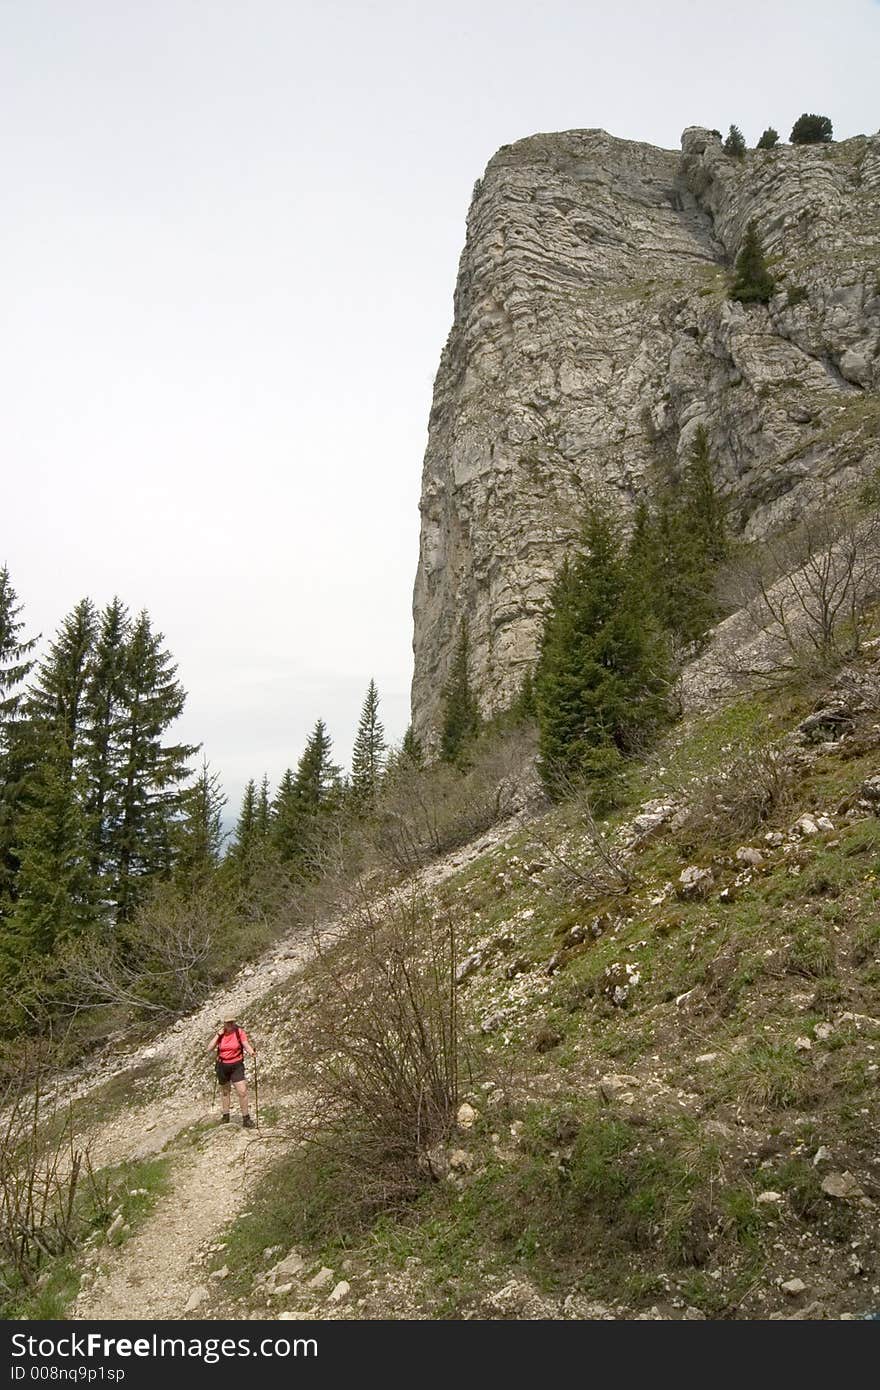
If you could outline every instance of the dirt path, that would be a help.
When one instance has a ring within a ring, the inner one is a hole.
[[[244,1208],[264,1168],[279,1155],[278,1145],[267,1135],[242,1130],[235,1118],[232,1124],[203,1129],[189,1146],[185,1136],[171,1152],[171,1186],[139,1230],[117,1248],[103,1245],[88,1255],[83,1286],[70,1315],[75,1318],[127,1319],[199,1317],[199,1305],[209,1299],[213,1285],[201,1262],[206,1247],[219,1239],[225,1226]],[[301,969],[314,953],[315,943],[311,936],[290,936],[274,946],[195,1012],[176,1022],[150,1045],[116,1052],[85,1076],[58,1087],[87,1108],[89,1096],[112,1079],[125,1086],[127,1075],[147,1063],[164,1065],[155,1093],[136,1108],[125,1104],[93,1129],[89,1152],[97,1166],[158,1154],[191,1127],[207,1119],[218,1121],[219,1109],[211,1110],[210,1063],[205,1050],[214,1030],[219,1010],[230,1000],[245,1015]],[[502,841],[519,826],[508,822],[431,865],[418,876],[423,887],[429,890]],[[328,924],[322,936],[327,940],[347,928],[344,918]],[[267,1098],[261,1081],[261,1097],[287,1105],[293,1097],[278,1094],[273,1086]]]
[[[75,1318],[128,1319],[154,1318],[175,1319],[194,1311],[191,1300],[208,1297],[208,1282],[199,1261],[205,1246],[242,1209],[271,1153],[270,1146],[234,1125],[207,1132],[198,1149],[174,1159],[171,1188],[138,1232],[115,1251],[101,1250],[99,1260],[107,1270],[81,1291],[72,1313]]]

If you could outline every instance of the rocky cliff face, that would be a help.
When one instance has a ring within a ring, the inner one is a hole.
[[[705,426],[739,525],[758,538],[818,504],[830,478],[841,486],[880,460],[880,135],[837,144],[750,152],[742,162],[726,157],[716,136],[696,127],[685,132],[680,154],[586,130],[536,136],[499,150],[474,190],[455,295],[454,320],[437,375],[423,475],[421,549],[415,588],[413,718],[418,735],[432,741],[444,683],[462,618],[468,619],[471,672],[485,715],[509,703],[536,651],[545,596],[566,549],[575,540],[584,501],[600,492],[627,515],[655,477],[659,463],[685,454],[698,424]],[[756,219],[778,288],[769,306],[744,306],[726,298],[730,270],[748,220]]]

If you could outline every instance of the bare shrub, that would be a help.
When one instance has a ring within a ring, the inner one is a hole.
[[[572,826],[571,834],[563,837],[542,830],[540,823],[529,825],[530,837],[561,871],[561,877],[567,889],[573,889],[591,898],[629,894],[638,882],[633,859],[627,846],[616,841],[606,822],[600,821],[595,813],[591,786],[587,780],[570,780],[565,787],[565,812]]]
[[[171,884],[163,884],[139,910],[138,915],[113,942],[85,939],[73,943],[59,958],[58,978],[51,988],[53,1006],[68,1015],[111,1005],[147,1015],[170,1016],[197,1006],[211,985],[222,976],[224,947],[238,927],[232,905],[208,886],[184,896]]]
[[[96,1188],[87,1150],[76,1141],[71,1110],[59,1112],[48,1099],[49,1063],[43,1049],[36,1048],[23,1058],[21,1068],[6,1067],[0,1089],[0,1282],[7,1294],[34,1287],[45,1262],[75,1247],[81,1233],[78,1199],[82,1187]]]
[[[403,767],[388,778],[378,802],[372,834],[373,848],[384,863],[403,873],[414,871],[438,855],[460,846],[521,809],[527,801],[539,794],[533,770],[536,746],[534,730],[522,728],[484,738],[475,748],[470,766],[463,771],[442,762],[427,769]]]
[[[435,917],[425,899],[413,893],[388,896],[382,904],[363,894],[348,919],[346,934],[331,946],[319,940],[308,974],[308,995],[298,1031],[303,1051],[305,1079],[314,1100],[307,1140],[345,1164],[351,1175],[346,1199],[357,1216],[411,1200],[431,1174],[431,1151],[451,1134],[458,1104],[460,1041],[456,977],[456,937],[452,923]]]
[[[866,611],[880,589],[880,510],[860,508],[827,500],[797,527],[783,536],[769,539],[740,557],[735,578],[742,603],[763,638],[745,654],[733,659],[737,674],[763,677],[772,680],[796,674],[823,674],[857,655],[864,641]]]
[[[714,775],[678,792],[687,809],[681,833],[686,842],[712,840],[743,839],[757,831],[792,801],[798,777],[796,760],[783,750],[769,746],[749,749],[734,759]]]

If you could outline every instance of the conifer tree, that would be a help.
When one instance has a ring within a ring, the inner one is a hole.
[[[833,131],[832,123],[829,117],[812,113],[803,113],[795,122],[789,137],[792,144],[830,143],[832,139]]]
[[[8,568],[5,564],[0,570],[0,753],[2,753],[4,733],[7,724],[16,715],[21,698],[20,688],[34,666],[31,655],[37,639],[22,639],[21,634],[25,624],[19,616],[22,608],[10,579]]]
[[[261,783],[259,794],[256,801],[254,817],[254,826],[255,834],[259,840],[264,841],[270,836],[271,819],[268,775],[264,773]]]
[[[145,881],[152,874],[168,874],[173,859],[172,826],[180,807],[182,782],[191,774],[186,761],[198,751],[198,746],[162,743],[164,733],[182,711],[186,697],[169,654],[163,647],[163,634],[153,632],[148,613],[142,612],[133,624],[126,651],[123,679],[123,697],[119,723],[119,766],[108,851],[113,867],[113,890],[117,920],[128,920],[141,897]]]
[[[715,572],[727,553],[726,509],[715,484],[715,466],[704,426],[698,426],[681,479],[670,479],[658,495],[652,512],[643,500],[638,506],[626,562],[642,608],[652,613],[678,646],[686,647],[701,640],[717,620],[718,608],[715,592]]]
[[[97,876],[103,875],[106,869],[111,828],[108,823],[118,787],[122,717],[125,695],[126,654],[131,625],[127,608],[116,596],[101,613],[87,680],[84,703],[86,719],[83,736],[87,791],[86,808],[90,823],[91,853],[91,870]]]
[[[400,760],[415,767],[423,767],[424,756],[421,742],[415,733],[413,726],[410,724],[407,728],[401,743],[400,752]]]
[[[33,668],[32,652],[37,640],[23,638],[24,623],[20,616],[22,609],[10,578],[6,565],[0,568],[0,917],[14,894],[14,884],[19,865],[13,846],[17,837],[16,822],[20,809],[23,784],[27,768],[27,760],[22,745],[24,726],[21,711],[24,683]]]
[[[451,763],[458,762],[479,731],[480,725],[479,707],[471,686],[468,667],[469,663],[469,639],[467,619],[462,619],[456,648],[443,694],[443,708],[440,743],[440,756],[442,760]]]
[[[753,219],[747,226],[735,265],[734,278],[729,297],[743,303],[764,303],[768,302],[775,288],[775,282],[769,273],[756,223]]]
[[[308,874],[313,871],[317,854],[333,813],[339,808],[341,800],[340,768],[332,762],[332,742],[323,721],[318,719],[294,773],[288,770],[283,777],[273,804],[273,839],[283,860],[298,866],[302,873]]]
[[[11,913],[6,950],[15,963],[22,964],[50,954],[56,946],[69,939],[80,937],[96,926],[99,920],[96,886],[89,869],[88,823],[83,808],[81,774],[72,771],[73,759],[62,732],[55,733],[56,744],[42,744],[42,757],[29,785],[27,799],[18,821],[15,851],[19,864],[16,882],[16,900]]]
[[[22,951],[35,957],[51,950],[55,942],[97,923],[97,894],[89,872],[88,851],[89,825],[85,808],[83,753],[84,696],[95,633],[95,612],[90,600],[82,600],[65,619],[38,668],[37,677],[23,704],[25,721],[18,737],[20,787],[13,834],[12,855],[18,866],[13,889],[15,900],[11,930]]]
[[[302,821],[295,789],[295,780],[292,768],[286,768],[271,804],[271,829],[272,841],[281,858],[286,861],[296,857],[299,838],[302,828]]]
[[[762,134],[757,143],[756,149],[766,150],[774,148],[778,143],[779,138],[778,133],[774,128],[768,127]]]
[[[586,775],[593,783],[600,800],[619,769],[622,759],[665,718],[669,671],[665,645],[650,615],[639,611],[636,591],[631,583],[615,529],[602,507],[591,507],[587,515],[582,538],[582,553],[564,563],[551,594],[535,676],[541,773],[551,794],[561,794],[570,782]]]
[[[371,678],[363,704],[353,749],[351,769],[351,792],[354,803],[360,810],[369,811],[374,806],[386,757],[387,748],[383,726],[378,717],[379,696],[375,681]]]
[[[745,155],[746,149],[746,145],[744,137],[739,127],[732,124],[729,128],[729,133],[723,145],[724,152],[736,158],[741,158]]]
[[[221,788],[219,775],[211,770],[205,759],[195,783],[181,794],[181,818],[176,830],[176,853],[174,871],[175,881],[187,892],[192,892],[203,886],[220,863],[223,842],[222,813],[227,800]]]

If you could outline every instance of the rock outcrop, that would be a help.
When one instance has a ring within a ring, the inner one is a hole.
[[[601,493],[626,517],[662,471],[686,454],[699,423],[705,426],[734,517],[748,537],[762,537],[819,503],[831,477],[839,490],[880,462],[880,135],[827,146],[781,147],[732,160],[712,133],[696,128],[684,132],[681,154],[587,130],[535,136],[499,150],[474,191],[455,295],[454,320],[437,375],[423,475],[420,559],[415,587],[413,718],[418,735],[433,741],[442,691],[462,619],[468,622],[471,673],[485,715],[508,704],[535,655],[547,590],[567,548],[576,542],[584,501]],[[729,274],[746,224],[755,218],[778,286],[769,305],[744,306],[728,299]]]

